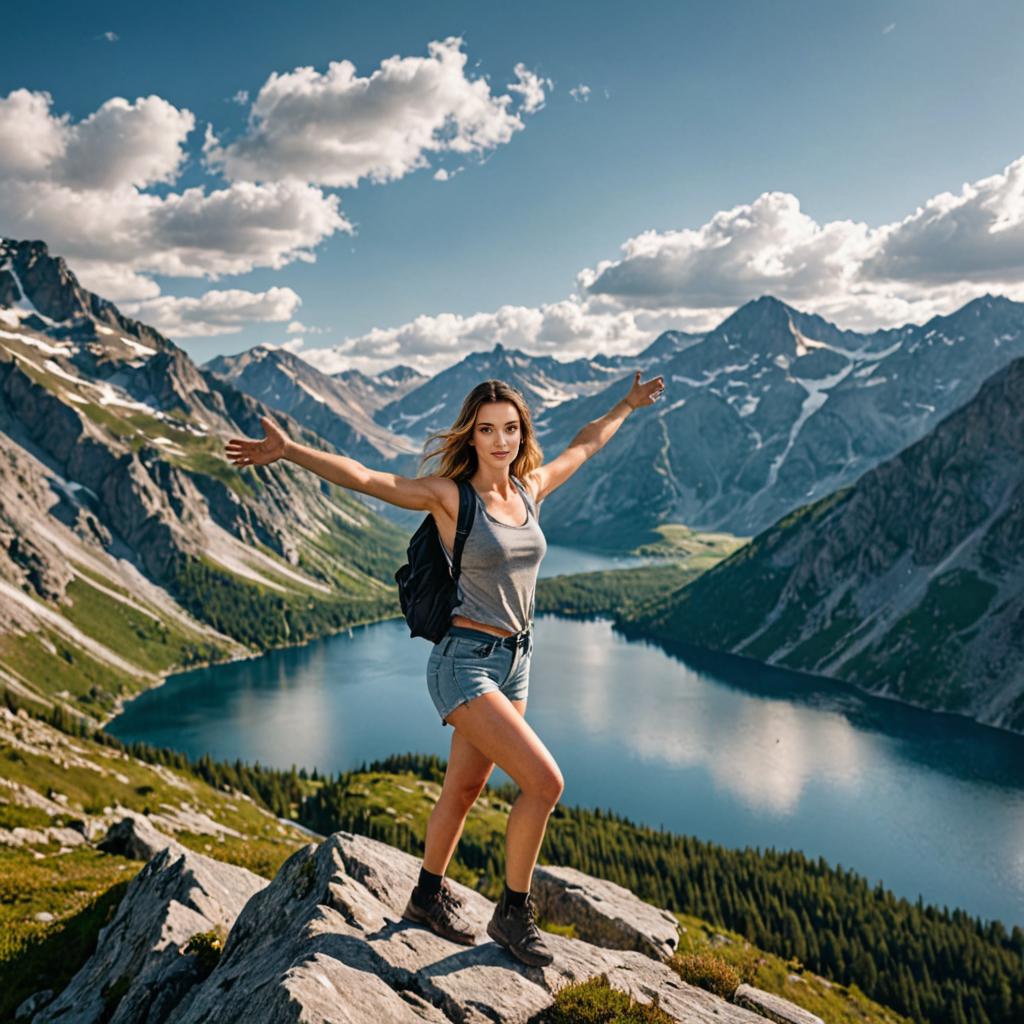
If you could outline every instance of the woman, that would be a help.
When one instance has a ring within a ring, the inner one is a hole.
[[[428,822],[422,868],[403,915],[454,941],[472,945],[476,938],[443,878],[469,812],[497,763],[518,785],[520,792],[508,815],[505,888],[487,928],[488,934],[526,964],[542,967],[552,959],[535,922],[529,887],[548,819],[563,790],[563,779],[555,760],[525,719],[536,576],[546,545],[538,520],[539,504],[608,442],[631,411],[654,402],[665,390],[662,376],[643,383],[637,370],[627,395],[603,416],[584,426],[560,455],[544,465],[525,400],[516,389],[498,380],[483,381],[466,398],[453,428],[430,439],[439,442],[423,459],[441,458],[438,474],[413,478],[372,470],[348,457],[324,453],[292,442],[269,418],[260,417],[266,436],[262,441],[230,439],[225,452],[234,466],[265,465],[284,457],[331,482],[408,509],[432,513],[446,554],[451,559],[459,506],[458,478],[469,479],[478,503],[472,529],[466,539],[458,585],[458,601],[449,632],[433,648],[428,661],[428,689],[443,723],[454,726],[443,789]]]

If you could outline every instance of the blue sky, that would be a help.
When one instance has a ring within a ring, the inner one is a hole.
[[[566,357],[596,350],[634,351],[665,327],[700,328],[765,291],[851,327],[885,326],[948,311],[986,289],[1019,296],[1024,270],[1022,105],[1024,4],[852,3],[374,3],[361,4],[62,4],[5,11],[5,58],[0,67],[0,144],[15,138],[14,155],[0,156],[0,233],[45,238],[93,288],[171,334],[198,361],[260,343],[285,344],[326,370],[409,361],[429,370],[497,340]],[[415,58],[427,73],[440,66],[428,48],[455,36],[447,55],[466,59],[445,100],[430,93],[437,78],[401,85]],[[362,131],[375,158],[339,179],[330,154]],[[348,110],[327,66],[352,61],[355,79],[380,79]],[[449,112],[471,152],[446,151],[428,125]],[[262,135],[246,125],[254,103],[275,74],[282,102],[264,109]],[[526,75],[541,90],[543,103],[508,88]],[[390,180],[376,180],[368,170],[378,156],[391,162]],[[485,95],[484,110],[467,130],[458,117]]]

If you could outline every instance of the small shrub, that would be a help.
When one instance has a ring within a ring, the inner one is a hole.
[[[217,964],[223,951],[225,937],[219,928],[192,935],[182,950],[183,954],[191,954],[196,956],[200,975],[204,980],[213,971]]]
[[[558,991],[552,1005],[532,1018],[529,1024],[673,1024],[673,1019],[658,1006],[656,1000],[651,1004],[642,1004],[627,993],[612,988],[605,974],[581,982],[568,985]]]
[[[300,900],[308,896],[314,887],[316,874],[316,863],[312,855],[298,869],[296,882],[293,891],[294,897]]]
[[[563,924],[551,921],[542,918],[538,923],[539,928],[550,933],[559,935],[570,938],[577,938],[576,928],[575,923]]]
[[[740,983],[740,977],[736,970],[722,958],[710,953],[682,953],[672,958],[670,964],[683,980],[727,999],[732,997]]]

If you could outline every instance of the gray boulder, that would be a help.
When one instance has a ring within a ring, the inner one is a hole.
[[[615,883],[593,877],[570,867],[538,866],[535,870],[532,889],[536,899],[539,916],[561,924],[573,924],[579,938],[602,947],[637,951],[663,961],[669,960],[676,950],[679,938],[677,921],[671,913],[643,901],[628,889]]]
[[[733,999],[737,1005],[746,1007],[779,1024],[824,1024],[821,1018],[783,998],[746,984],[741,984],[734,994]]]
[[[148,861],[161,851],[169,847],[178,852],[185,852],[186,848],[173,839],[156,829],[147,819],[145,815],[135,812],[123,810],[127,816],[116,822],[109,829],[105,837],[97,844],[97,848],[105,852],[120,855],[131,859]]]

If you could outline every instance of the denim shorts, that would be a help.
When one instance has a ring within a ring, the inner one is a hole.
[[[483,631],[454,625],[431,651],[427,665],[428,690],[440,716],[442,726],[447,725],[447,717],[453,710],[477,696],[492,691],[504,693],[509,700],[523,700],[527,698],[529,670],[533,646],[532,631],[528,630],[507,638],[497,637]]]

